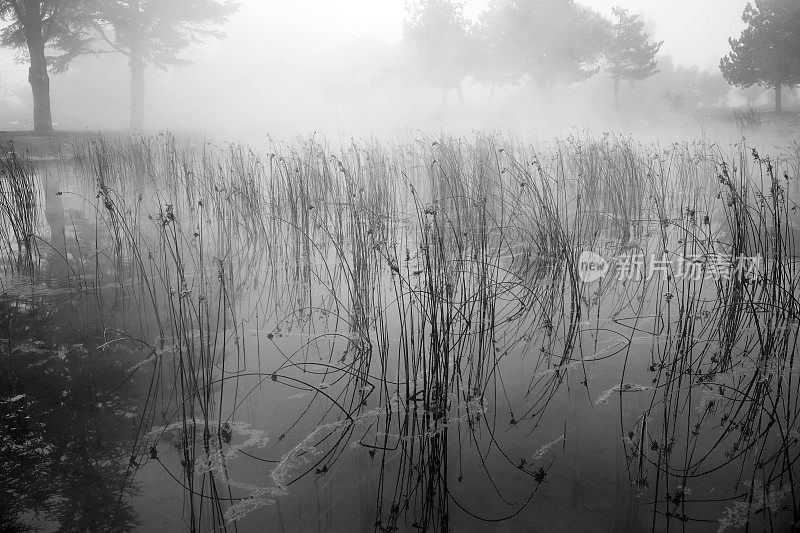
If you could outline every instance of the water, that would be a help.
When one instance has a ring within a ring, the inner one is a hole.
[[[441,531],[711,531],[744,525],[783,532],[798,519],[793,477],[798,456],[797,366],[793,355],[799,329],[791,228],[777,232],[785,242],[757,238],[718,221],[741,208],[757,213],[756,199],[717,205],[710,162],[683,155],[664,175],[660,197],[644,179],[645,157],[626,146],[604,145],[612,153],[637,158],[642,167],[619,189],[611,177],[592,182],[574,176],[593,159],[535,160],[515,146],[513,158],[490,144],[353,149],[332,155],[313,144],[263,156],[232,146],[210,155],[161,137],[118,142],[94,141],[76,150],[76,157],[37,167],[33,186],[39,245],[28,253],[21,245],[8,254],[0,314],[3,515],[11,530],[29,526],[46,530]],[[770,260],[751,279],[678,278],[672,269],[650,279],[616,279],[610,274],[601,283],[581,283],[574,262],[585,247],[619,258],[669,251],[672,259],[714,251],[760,254]],[[682,189],[665,176],[707,176]],[[490,156],[505,159],[493,170]]]

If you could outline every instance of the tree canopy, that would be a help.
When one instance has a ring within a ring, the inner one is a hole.
[[[479,21],[479,33],[484,46],[485,60],[488,71],[494,73],[498,82],[519,81],[528,78],[534,80],[542,88],[547,88],[559,83],[570,83],[586,79],[599,71],[608,31],[608,22],[596,12],[571,0],[542,0],[538,2],[519,0],[492,0]]]
[[[738,39],[730,38],[731,52],[720,60],[720,68],[724,76],[731,84],[741,87],[760,85],[775,90],[775,111],[782,111],[781,94],[782,86],[794,87],[800,84],[800,4],[795,0],[758,0],[753,4],[749,3],[744,11],[742,19],[747,25]]]
[[[615,7],[613,13],[616,19],[611,25],[608,52],[607,51],[608,70],[614,81],[615,91],[615,107],[617,104],[620,82],[624,80],[642,80],[652,76],[658,72],[658,65],[657,56],[663,42],[651,42],[649,36],[645,31],[644,22],[640,20],[638,15],[630,14],[626,9]]]
[[[71,59],[88,49],[86,29],[86,2],[82,0],[0,0],[0,18],[10,23],[0,31],[0,45],[22,50],[29,62],[29,82],[31,86],[34,106],[34,130],[38,132],[47,132],[53,130],[50,97],[49,70],[65,70]],[[58,55],[51,57],[46,56],[48,51],[56,51]]]
[[[96,0],[94,26],[110,49],[128,56],[141,55],[145,63],[161,67],[186,64],[180,56],[190,45],[208,38],[220,38],[225,35],[216,28],[225,22],[238,9],[238,4],[225,0]]]
[[[67,69],[71,59],[90,50],[89,44],[88,27],[86,19],[86,0],[0,0],[0,19],[10,23],[0,31],[0,46],[23,50],[30,60],[30,45],[37,46],[40,39],[47,51],[56,54],[47,56],[48,64],[53,71],[62,71]]]
[[[410,16],[404,27],[405,38],[409,43],[417,61],[421,76],[432,85],[445,91],[454,88],[460,92],[460,85],[465,78],[471,74],[475,57],[475,47],[469,24],[463,13],[463,4],[452,0],[423,0],[412,4]]]
[[[224,22],[238,9],[238,5],[228,0],[94,0],[93,25],[105,46],[105,51],[118,52],[128,57],[131,69],[131,128],[137,131],[144,127],[144,95],[145,87],[144,72],[147,64],[162,68],[172,65],[182,65],[187,63],[180,55],[192,44],[211,38],[221,38],[224,34],[216,28]]]

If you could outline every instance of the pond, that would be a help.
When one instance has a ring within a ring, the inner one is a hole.
[[[741,145],[723,150],[704,140],[661,148],[611,136],[555,139],[542,146],[496,136],[357,143],[335,149],[313,140],[256,150],[238,145],[193,145],[162,135],[77,139],[71,152],[43,160],[12,152],[2,158],[2,277],[0,281],[0,448],[4,529],[56,531],[726,531],[745,527],[785,532],[800,522],[797,493],[799,363],[795,358],[800,318],[795,242],[797,149],[780,150],[769,158]]]

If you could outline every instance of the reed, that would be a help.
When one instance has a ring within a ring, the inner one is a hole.
[[[520,432],[551,426],[549,405],[565,397],[597,411],[619,399],[619,430],[631,488],[648,494],[649,514],[629,510],[633,523],[647,514],[654,529],[670,527],[674,521],[759,520],[766,524],[800,520],[795,494],[798,372],[794,356],[800,319],[796,263],[794,181],[800,161],[797,151],[770,160],[741,144],[726,151],[705,141],[646,147],[629,138],[585,133],[535,146],[504,136],[426,138],[403,144],[353,143],[334,150],[316,138],[289,146],[273,143],[262,153],[241,145],[190,146],[169,135],[76,140],[73,159],[57,163],[65,184],[64,202],[89,215],[94,235],[69,238],[67,251],[81,291],[94,294],[109,313],[103,334],[145,350],[127,378],[148,374],[148,393],[131,453],[127,484],[142,466],[156,461],[186,489],[185,520],[189,529],[228,528],[307,481],[319,488],[354,453],[375,465],[375,528],[387,532],[404,526],[446,531],[453,512],[486,522],[510,519],[525,511],[543,485],[553,478],[577,420],[564,416],[564,430],[546,437],[548,444],[519,458]],[[37,183],[33,163],[12,153],[2,159],[2,242],[7,266],[36,263]],[[632,255],[671,260],[659,273],[587,284],[580,280],[578,258],[583,250],[601,250],[621,265]],[[272,399],[279,389],[303,396],[295,420],[268,433],[247,410],[263,394]],[[686,490],[697,478],[738,471],[737,482],[710,506]],[[709,277],[718,255],[732,258],[734,269],[747,256],[764,260],[758,271]],[[494,513],[478,505],[458,487],[473,474],[503,510]],[[266,485],[240,481],[241,462],[254,458],[265,470]],[[529,488],[523,498],[509,498],[502,485],[507,479]],[[687,259],[700,278],[681,275],[676,266]],[[595,368],[613,368],[615,382],[596,378]],[[329,493],[319,492],[318,505],[332,505]],[[636,397],[635,416],[622,406]],[[478,475],[463,464],[482,465]]]

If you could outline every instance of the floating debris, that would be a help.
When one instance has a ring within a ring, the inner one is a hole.
[[[533,457],[532,455],[532,460],[535,461],[541,460],[544,456],[552,447],[560,442],[566,438],[566,435],[562,435],[553,441],[542,446],[534,452]]]
[[[766,491],[761,482],[757,481],[753,487],[749,495],[745,497],[745,501],[735,501],[733,507],[726,507],[723,513],[725,516],[719,520],[720,525],[716,533],[721,533],[729,528],[737,528],[746,526],[752,517],[756,514],[765,511],[779,511],[782,506],[782,502],[792,491],[791,486],[774,488],[771,485]],[[749,485],[749,481],[744,483]]]
[[[611,395],[617,392],[638,392],[652,390],[652,387],[643,385],[626,383],[621,385],[617,385],[605,391],[599,396],[595,402],[595,404],[607,404]]]

